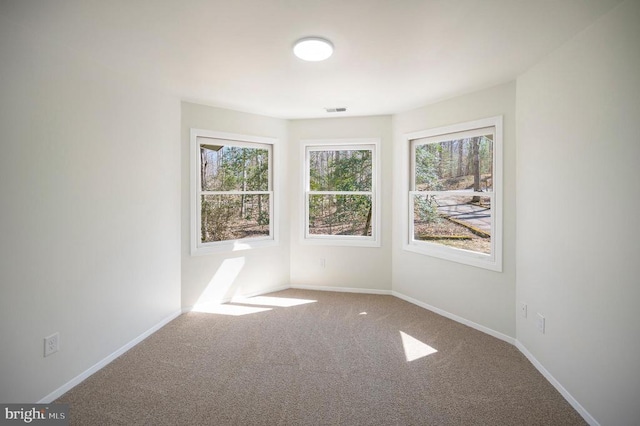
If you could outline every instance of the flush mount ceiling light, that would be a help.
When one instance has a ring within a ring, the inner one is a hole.
[[[333,44],[328,40],[318,37],[308,37],[300,39],[296,42],[293,48],[294,54],[299,58],[306,61],[321,61],[325,60],[331,56],[333,52]]]

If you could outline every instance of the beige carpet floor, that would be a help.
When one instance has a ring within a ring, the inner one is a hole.
[[[584,421],[576,412],[515,347],[478,331],[391,296],[322,292],[291,289],[211,309],[219,313],[192,312],[182,315],[60,398],[56,402],[70,404],[71,424],[79,425],[584,425]]]

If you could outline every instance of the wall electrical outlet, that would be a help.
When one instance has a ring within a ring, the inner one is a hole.
[[[320,268],[324,269],[326,266],[326,259],[324,258],[320,258],[320,263],[319,261],[320,267]]]
[[[545,332],[545,317],[539,313],[537,313],[536,324],[539,331],[544,334]]]
[[[59,343],[60,337],[58,332],[44,338],[44,356],[46,357],[58,351],[59,351]]]
[[[527,318],[527,304],[525,303],[521,303],[520,306],[520,313],[522,317]]]

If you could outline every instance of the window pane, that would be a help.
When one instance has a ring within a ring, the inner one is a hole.
[[[371,224],[372,214],[372,209],[371,196],[367,195],[309,195],[309,233],[315,235],[340,235],[363,236],[371,236],[372,228]]]
[[[370,191],[372,187],[372,150],[327,150],[325,151],[309,151],[309,157],[310,189],[313,191]]]
[[[414,195],[414,239],[487,254],[491,254],[491,217],[492,213],[490,197],[430,195]]]
[[[269,205],[269,195],[265,194],[258,195],[201,195],[201,243],[249,238],[266,237],[270,236],[269,225],[270,218]]]
[[[202,190],[207,191],[228,191],[232,190],[247,191],[269,191],[268,168],[268,162],[269,154],[267,149],[214,145],[206,145],[200,145],[200,167]]]
[[[458,190],[493,191],[493,134],[483,136],[453,140],[435,143],[416,145],[415,150],[415,190],[443,191]]]

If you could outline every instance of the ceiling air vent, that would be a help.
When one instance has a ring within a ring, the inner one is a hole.
[[[338,107],[334,108],[325,108],[326,112],[328,113],[345,112],[347,111],[347,108],[345,107]]]

